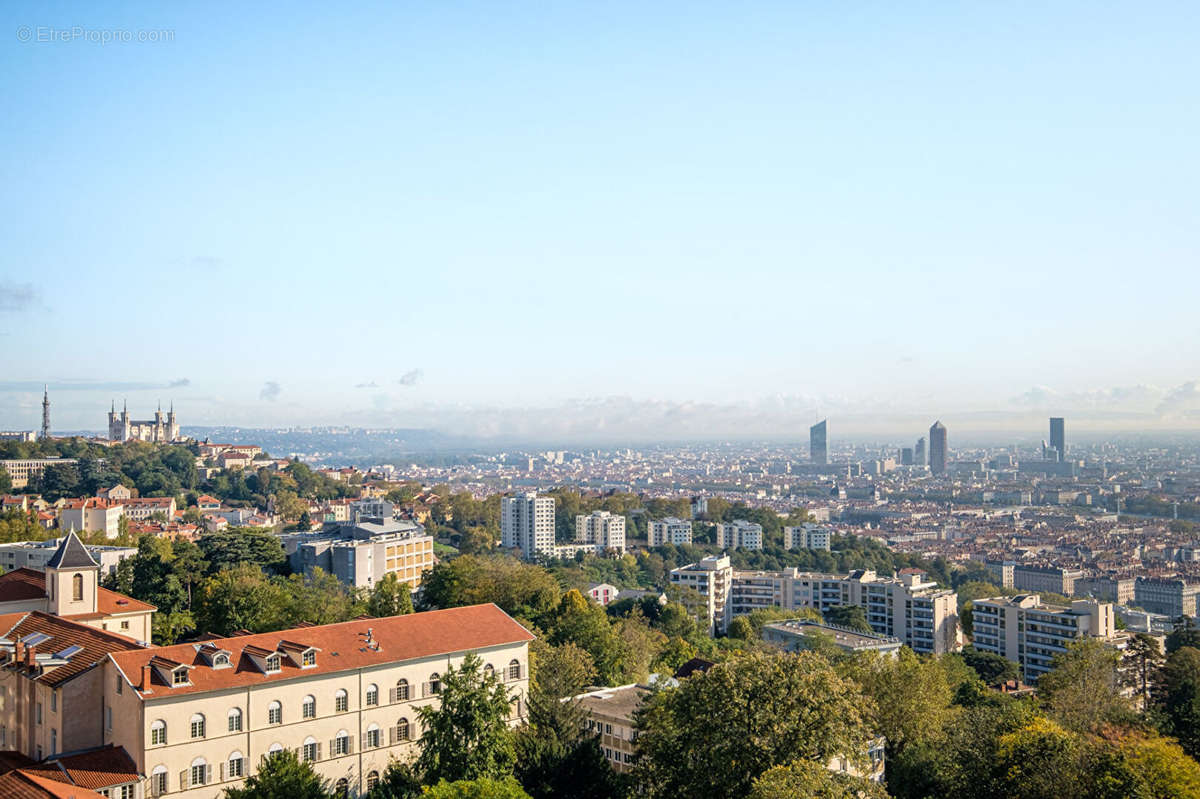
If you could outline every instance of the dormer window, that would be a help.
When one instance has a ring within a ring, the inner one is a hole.
[[[214,656],[213,663],[213,667],[216,668],[227,667],[230,665],[229,656],[222,652]]]
[[[312,667],[316,665],[316,651],[311,649],[306,651],[302,654],[302,667]]]
[[[172,685],[185,685],[189,684],[189,675],[186,667],[180,667],[180,668],[173,670],[171,674],[172,678]]]
[[[265,669],[266,673],[276,673],[280,671],[281,667],[281,658],[277,653],[273,653],[265,658]]]

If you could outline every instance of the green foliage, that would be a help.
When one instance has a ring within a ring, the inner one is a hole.
[[[244,786],[225,788],[224,799],[328,799],[329,795],[326,784],[314,771],[309,763],[300,761],[290,749],[283,749],[268,756],[246,780]]]
[[[2,465],[0,465],[0,494],[9,494],[12,490],[12,483],[11,478],[6,468]]]
[[[367,604],[367,613],[374,617],[384,617],[409,614],[414,611],[411,592],[407,582],[400,582],[394,573],[389,572],[371,589]]]
[[[638,715],[640,760],[637,769],[644,792],[653,797],[706,796],[745,796],[755,779],[768,769],[802,759],[824,764],[835,754],[857,759],[865,755],[868,732],[857,686],[839,676],[824,658],[809,651],[793,655],[755,653],[724,663],[685,679],[679,687],[663,689],[653,694]]]
[[[483,778],[450,782],[442,780],[435,785],[426,788],[422,795],[428,799],[531,799],[512,776],[508,776],[499,779]]]
[[[525,563],[508,556],[488,556],[465,555],[440,562],[424,577],[422,584],[423,605],[427,608],[445,608],[492,602],[511,615],[537,620],[553,610],[559,602],[560,589],[545,569],[533,564]]]
[[[410,764],[392,759],[377,785],[367,795],[368,799],[418,799],[423,793],[421,782]]]
[[[225,569],[206,579],[199,591],[194,611],[197,626],[203,631],[227,636],[240,629],[261,632],[286,629],[302,622],[325,624],[348,620],[362,614],[366,608],[358,597],[333,576],[315,568],[310,575],[268,576],[257,566],[246,564],[232,568]]]
[[[944,726],[949,721],[952,692],[945,667],[934,658],[919,656],[905,646],[895,658],[872,653],[864,654],[845,666],[844,671],[859,683],[868,698],[870,729],[887,738],[889,753],[894,754],[913,744],[934,742],[942,736]]]
[[[1177,738],[1185,751],[1194,758],[1200,758],[1200,650],[1187,645],[1172,652],[1156,679],[1153,692],[1154,706],[1163,731]]]
[[[198,545],[208,565],[207,572],[212,574],[224,569],[248,564],[277,573],[286,570],[286,557],[279,537],[269,532],[253,528],[231,528],[225,531],[204,535],[198,541]]]
[[[1053,670],[1038,678],[1038,693],[1050,716],[1067,728],[1076,731],[1096,731],[1106,724],[1129,721],[1132,713],[1131,705],[1121,692],[1122,688],[1119,673],[1120,656],[1116,650],[1101,639],[1082,639],[1072,644],[1067,652],[1056,655],[1052,662]]]
[[[11,509],[0,515],[0,543],[9,543],[21,541],[38,541],[45,540],[52,535],[37,525],[32,514],[23,512],[18,509]]]
[[[419,743],[420,753],[415,765],[427,782],[503,778],[510,775],[515,757],[512,736],[508,724],[511,708],[506,688],[492,673],[483,671],[481,658],[470,652],[458,668],[450,667],[441,676],[440,703],[416,708],[423,732]]]
[[[799,760],[789,764],[775,767],[765,772],[754,781],[747,799],[795,799],[800,796],[809,799],[884,799],[888,794],[881,787],[863,778],[832,772],[822,764],[806,760]]]
[[[838,625],[869,634],[873,632],[863,607],[858,605],[832,606],[825,610],[824,617],[828,623]]]
[[[967,646],[961,651],[961,656],[965,663],[977,673],[979,679],[988,685],[995,685],[1019,678],[1019,665],[997,654],[977,650],[972,646]]]
[[[1200,649],[1200,623],[1193,617],[1185,615],[1176,620],[1173,631],[1166,637],[1165,648],[1168,655],[1183,647],[1188,647]]]

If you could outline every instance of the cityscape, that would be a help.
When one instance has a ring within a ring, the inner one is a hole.
[[[1195,143],[1200,95],[1196,10],[1184,4],[1011,6],[362,3],[336,7],[163,5],[120,0],[104,5],[15,2],[3,7],[4,183],[0,257],[0,799],[1200,799],[1200,332]]]

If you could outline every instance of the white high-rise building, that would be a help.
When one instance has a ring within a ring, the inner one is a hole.
[[[625,552],[625,516],[611,514],[609,511],[598,510],[589,515],[577,515],[576,520],[576,543],[593,545],[597,551],[615,550],[620,553]]]
[[[540,497],[534,492],[528,492],[516,497],[506,497],[501,500],[501,522],[502,544],[505,548],[519,549],[526,560],[535,560],[542,555],[553,556],[555,541],[555,500],[549,497]]]
[[[761,550],[763,545],[763,533],[761,525],[740,519],[730,522],[717,524],[717,546],[724,549],[734,549]]]
[[[784,549],[817,549],[830,551],[832,534],[829,528],[811,523],[806,523],[801,526],[790,526],[784,527]]]
[[[650,520],[648,531],[648,546],[653,547],[663,546],[668,543],[678,546],[692,543],[692,522],[688,520],[683,520],[673,517],[668,517],[661,520]]]

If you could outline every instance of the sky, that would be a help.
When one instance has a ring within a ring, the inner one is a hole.
[[[4,3],[0,19],[0,430],[39,427],[42,385],[50,384],[56,428],[101,429],[111,400],[141,419],[171,401],[186,424],[427,426],[465,433],[554,426],[652,434],[659,419],[686,417],[691,430],[799,430],[827,415],[846,428],[941,417],[1019,425],[1058,412],[1095,426],[1200,428],[1199,159],[1200,7],[1193,3],[469,3],[448,1],[299,8],[283,4]]]

